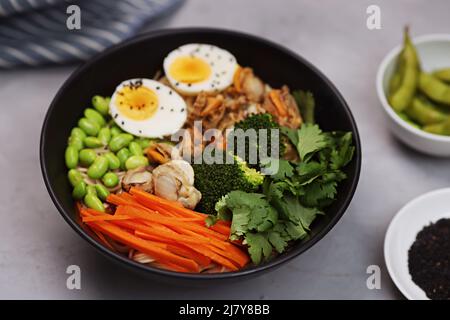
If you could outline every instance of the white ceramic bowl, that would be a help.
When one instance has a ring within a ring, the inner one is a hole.
[[[431,134],[423,131],[412,126],[399,117],[393,110],[388,103],[386,95],[389,81],[394,71],[396,60],[399,53],[403,45],[399,45],[388,53],[380,65],[378,70],[376,82],[377,94],[389,121],[389,127],[395,136],[400,140],[411,147],[421,152],[437,156],[450,156],[450,137]],[[439,68],[445,68],[450,67],[450,34],[431,34],[412,39],[417,49],[421,66],[424,71],[432,71]]]
[[[405,297],[411,300],[426,300],[427,298],[424,291],[413,282],[408,269],[408,251],[415,240],[418,233],[426,226],[437,221],[442,218],[450,218],[450,208],[449,204],[450,194],[450,188],[446,188],[427,193],[416,198],[407,204],[395,215],[388,228],[385,236],[384,247],[384,255],[387,269],[392,279],[395,284]]]

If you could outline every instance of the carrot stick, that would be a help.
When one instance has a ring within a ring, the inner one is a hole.
[[[83,217],[82,220],[83,222],[98,221],[118,220],[126,220],[131,219],[131,217],[126,215],[119,215],[101,214],[103,215]]]
[[[106,234],[115,240],[123,243],[133,248],[149,255],[158,260],[165,262],[174,263],[191,271],[198,272],[200,271],[199,266],[196,262],[191,259],[184,258],[156,246],[151,242],[140,238],[128,233],[112,223],[103,221],[99,221],[95,222],[87,222],[91,227]],[[119,222],[120,220],[115,221]]]
[[[103,244],[111,250],[115,252],[117,251],[106,239],[102,233],[96,230],[91,228],[91,229],[97,236],[102,244]]]
[[[154,262],[150,264],[158,268],[165,269],[170,271],[181,272],[187,272],[185,273],[193,272],[188,269],[178,265],[168,262]]]

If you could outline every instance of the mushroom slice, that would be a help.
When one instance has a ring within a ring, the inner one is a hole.
[[[148,171],[146,167],[140,167],[135,169],[127,171],[122,180],[122,189],[128,192],[131,187],[135,187],[147,192],[153,192],[152,173]]]

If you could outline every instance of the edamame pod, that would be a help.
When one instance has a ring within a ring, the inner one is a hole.
[[[133,155],[127,159],[125,163],[125,166],[127,170],[131,170],[139,167],[146,166],[149,164],[147,157],[143,156],[135,155]]]
[[[92,136],[97,136],[98,133],[100,129],[100,127],[97,122],[87,118],[81,118],[78,123],[78,125],[87,135]]]
[[[139,143],[134,141],[133,141],[129,144],[128,148],[130,151],[132,155],[142,156],[143,155],[143,151]]]
[[[108,172],[103,176],[102,181],[105,186],[109,188],[111,188],[115,187],[119,183],[119,179],[117,175],[116,174],[112,172]]]
[[[112,150],[110,151],[116,152],[125,147],[127,147],[134,138],[131,134],[123,133],[120,134],[112,138],[109,143],[109,148]]]
[[[106,146],[109,142],[111,138],[111,132],[109,128],[108,127],[104,127],[99,131],[98,138],[101,142],[102,144]]]
[[[86,193],[88,194],[92,194],[96,196],[97,196],[97,192],[95,186],[96,185],[89,184],[88,186],[87,184]]]
[[[74,146],[70,145],[66,148],[65,155],[65,160],[66,166],[70,169],[71,169],[75,168],[78,164],[78,151]]]
[[[73,190],[72,195],[75,199],[79,200],[83,199],[87,192],[87,186],[85,182],[83,181],[81,181],[77,184],[76,184]]]
[[[436,134],[441,135],[450,135],[450,118],[448,118],[448,119],[440,123],[428,125],[423,127],[423,130],[427,132]]]
[[[123,148],[117,152],[117,156],[120,161],[120,168],[124,170],[126,169],[125,164],[128,159],[131,155],[131,152],[127,149],[129,148]]]
[[[92,209],[103,212],[105,211],[105,209],[102,202],[96,195],[91,193],[87,193],[84,198],[84,202],[86,206]]]
[[[400,113],[397,113],[400,118],[401,118],[410,125],[418,129],[421,129],[421,125],[420,127],[418,124],[411,120],[409,116],[402,112],[398,112]]]
[[[98,156],[95,160],[89,167],[87,173],[90,178],[95,179],[99,179],[107,172],[109,165],[109,163],[105,156]]]
[[[92,98],[92,104],[97,111],[101,114],[105,116],[108,114],[109,108],[109,100],[102,97],[98,95],[97,95]]]
[[[84,138],[84,142],[85,146],[89,148],[98,148],[102,146],[104,146],[103,145],[102,141],[99,138],[95,137],[90,137],[92,136]]]
[[[441,69],[434,72],[433,73],[434,76],[442,81],[446,82],[450,82],[450,68],[444,68],[446,69]]]
[[[78,151],[82,149],[83,149],[84,145],[83,139],[82,139],[78,136],[71,136],[68,141],[68,145],[71,146],[75,147]]]
[[[75,169],[70,169],[68,172],[68,179],[71,185],[74,187],[80,182],[84,180],[83,179],[82,173]]]
[[[105,186],[104,186],[100,184],[96,184],[95,187],[98,198],[100,198],[100,200],[105,201],[107,197],[110,193]]]
[[[152,142],[150,139],[146,138],[140,138],[135,141],[140,145],[143,150],[150,146],[150,145]]]
[[[76,137],[82,140],[85,140],[83,139],[87,137],[86,136],[85,132],[81,129],[77,127],[76,127],[71,130],[70,138],[71,137]]]
[[[95,151],[91,149],[84,149],[79,152],[79,160],[81,165],[86,167],[91,165],[95,160],[97,157],[97,155]]]
[[[410,104],[414,96],[417,86],[419,74],[419,64],[416,50],[410,39],[408,28],[405,28],[404,37],[404,46],[401,57],[403,65],[403,69],[400,83],[397,90],[391,93],[388,98],[390,104],[395,111],[400,112],[407,108]]]
[[[109,153],[105,153],[104,156],[105,157],[108,159],[109,164],[109,168],[110,170],[114,170],[120,168],[121,163],[119,158],[113,153],[111,152],[107,152]]]
[[[431,124],[443,122],[445,120],[450,116],[443,112],[433,105],[428,101],[423,98],[415,97],[412,102],[410,106],[404,112],[413,120],[422,125],[426,125]]]
[[[112,126],[110,130],[111,132],[111,136],[114,137],[122,133],[123,133],[123,129],[122,131],[118,126],[114,125],[115,126]]]
[[[87,108],[84,112],[84,115],[86,118],[96,122],[100,127],[102,127],[106,125],[106,122],[103,116],[96,110],[91,108]]]
[[[446,104],[444,105],[450,106],[450,85],[449,85],[442,81],[427,73],[421,73],[419,79],[419,87],[422,92],[428,97],[433,100],[439,103]]]

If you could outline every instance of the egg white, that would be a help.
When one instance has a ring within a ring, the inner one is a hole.
[[[124,131],[140,137],[155,138],[160,138],[177,132],[185,123],[187,116],[187,107],[183,98],[171,88],[155,80],[138,78],[124,81],[118,85],[111,99],[109,110],[111,116],[119,127]],[[157,109],[151,118],[143,120],[136,120],[128,118],[121,113],[116,103],[117,94],[126,86],[142,81],[142,86],[146,87],[154,92],[158,98],[158,104]]]
[[[184,94],[193,95],[202,91],[207,92],[218,92],[224,90],[233,83],[233,78],[238,65],[235,57],[229,52],[214,45],[206,44],[193,43],[184,45],[174,50],[168,54],[164,60],[164,69],[166,77],[174,89]],[[172,64],[178,57],[190,56],[201,59],[209,65],[211,69],[211,73],[208,78],[200,82],[189,83],[179,82],[171,76],[169,71]]]

